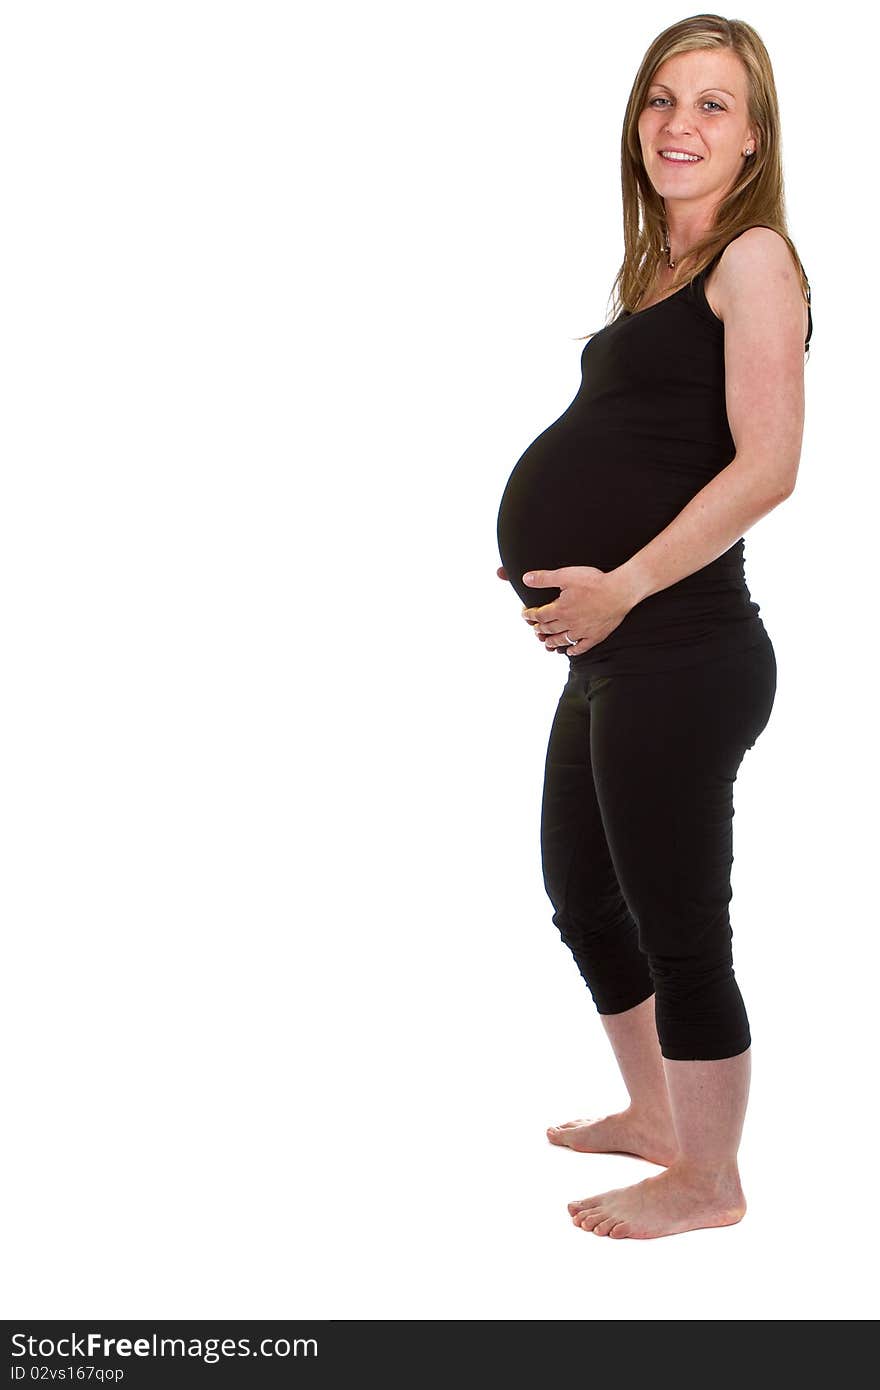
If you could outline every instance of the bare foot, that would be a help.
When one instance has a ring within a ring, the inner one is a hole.
[[[678,1156],[678,1145],[671,1117],[651,1117],[639,1114],[630,1107],[624,1111],[595,1120],[582,1119],[547,1128],[547,1136],[551,1143],[570,1148],[578,1152],[614,1152],[631,1154],[663,1166],[671,1165]]]
[[[740,1221],[745,1214],[746,1204],[736,1167],[697,1172],[680,1159],[664,1172],[627,1187],[611,1190],[567,1205],[574,1224],[597,1235],[609,1235],[615,1238],[649,1239],[695,1229],[729,1225]]]

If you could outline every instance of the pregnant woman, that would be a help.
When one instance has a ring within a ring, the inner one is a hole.
[[[769,721],[776,691],[775,651],[745,580],[743,534],[793,492],[800,457],[804,419],[804,356],[812,331],[809,284],[786,228],[777,99],[770,60],[758,33],[745,23],[702,14],[669,27],[648,48],[629,97],[622,142],[625,259],[617,278],[617,313],[582,349],[582,384],[571,406],[523,454],[506,484],[498,515],[499,573],[525,606],[521,614],[548,651],[568,657],[568,673],[548,738],[541,820],[542,873],[556,924],[602,1017],[631,1101],[625,1111],[599,1119],[569,1121],[547,1130],[550,1142],[582,1152],[622,1151],[642,1156],[666,1170],[631,1186],[597,1193],[568,1204],[574,1224],[597,1235],[645,1239],[738,1222],[747,1210],[737,1160],[750,1082],[751,1032],[733,967],[730,919],[733,789],[740,763]]]

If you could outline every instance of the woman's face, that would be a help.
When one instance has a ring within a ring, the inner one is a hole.
[[[670,211],[670,203],[679,200],[682,212],[687,204],[694,204],[694,211],[709,211],[728,193],[744,164],[743,151],[756,148],[756,140],[748,118],[745,68],[738,56],[728,50],[699,50],[680,54],[663,62],[654,74],[638,124],[643,160],[650,180]],[[660,151],[672,148],[699,155],[697,162],[667,160]]]

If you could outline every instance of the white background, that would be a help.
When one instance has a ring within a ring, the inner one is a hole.
[[[626,97],[647,44],[686,9],[553,3],[150,3],[2,6],[2,147],[2,804],[4,1317],[850,1319],[877,1315],[859,1264],[876,1238],[876,502],[876,284],[866,197],[875,123],[876,14],[860,5],[856,25],[815,27],[794,5],[754,3],[745,15],[770,49],[781,103],[789,226],[812,284],[814,321],[804,445],[796,493],[746,536],[747,576],[778,653],[775,713],[737,780],[733,917],[736,969],[752,1022],[754,1082],[740,1160],[749,1213],[739,1226],[650,1241],[597,1239],[572,1227],[565,1202],[660,1171],[633,1158],[575,1155],[547,1144],[547,1124],[619,1108],[626,1098],[598,1017],[555,927],[541,880],[538,831],[545,740],[568,664],[537,644],[497,569],[496,508],[513,463],[577,392],[582,335],[603,325],[622,248],[619,147]]]

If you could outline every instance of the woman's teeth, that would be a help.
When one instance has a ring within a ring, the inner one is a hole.
[[[692,156],[684,154],[668,152],[661,152],[661,157],[674,162],[699,162],[701,156]]]

